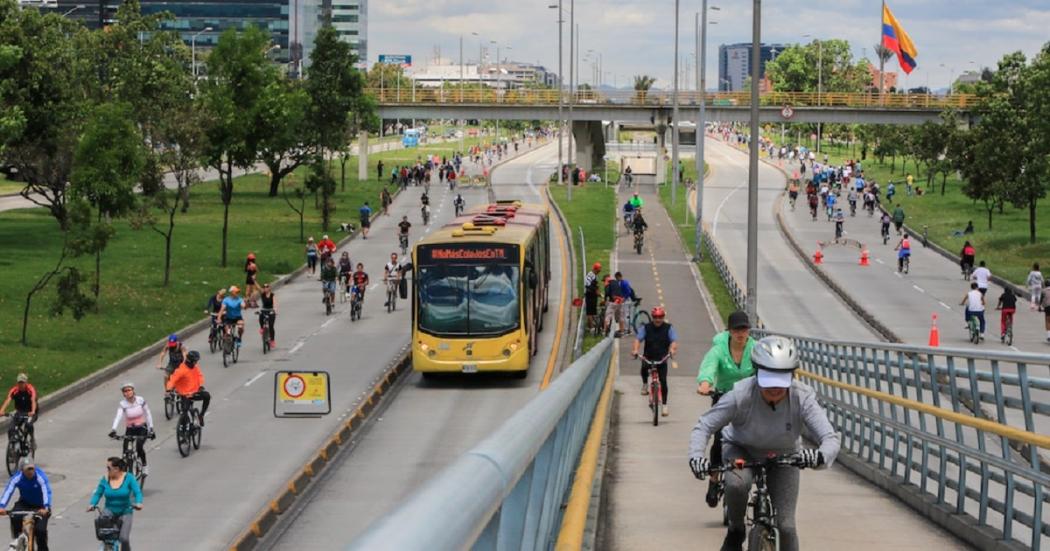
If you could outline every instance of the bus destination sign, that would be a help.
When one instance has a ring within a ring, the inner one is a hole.
[[[480,244],[443,244],[441,245],[432,245],[424,247],[421,261],[428,264],[438,264],[446,262],[495,263],[517,262],[516,246],[510,245]]]

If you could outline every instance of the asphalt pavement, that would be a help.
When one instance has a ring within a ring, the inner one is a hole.
[[[325,316],[318,279],[304,274],[278,290],[277,349],[264,357],[253,310],[246,311],[246,331],[239,363],[223,369],[220,356],[207,352],[206,332],[189,338],[188,348],[202,351],[201,365],[212,400],[200,449],[185,459],[179,456],[174,439],[175,420],[163,420],[162,375],[154,360],[141,363],[119,377],[41,415],[37,428],[38,462],[49,475],[54,491],[54,520],[49,524],[53,549],[73,549],[95,545],[92,514],[84,512],[89,498],[104,470],[106,456],[119,455],[121,445],[106,438],[120,398],[119,384],[132,380],[151,406],[158,436],[148,447],[150,474],[145,483],[145,509],[136,513],[132,538],[137,548],[155,550],[220,549],[227,547],[287,479],[315,454],[320,443],[345,419],[389,362],[399,357],[410,336],[410,312],[403,306],[388,314],[382,304],[382,266],[397,247],[396,223],[404,213],[414,222],[413,240],[453,217],[452,197],[445,186],[432,186],[432,226],[423,229],[418,208],[422,188],[411,187],[395,199],[389,214],[374,221],[368,240],[355,239],[339,251],[348,250],[353,262],[363,262],[373,281],[366,298],[361,321],[350,322],[348,304],[337,303],[333,316]],[[331,375],[332,413],[323,418],[279,419],[273,416],[274,372],[292,369],[327,370]],[[482,188],[460,187],[468,205],[487,201]]]
[[[559,229],[552,237],[552,281],[545,327],[540,335],[539,350],[525,379],[519,380],[497,374],[466,378],[454,376],[431,381],[414,372],[402,383],[395,398],[376,423],[361,436],[352,452],[330,468],[317,491],[310,496],[308,502],[284,523],[284,531],[266,543],[269,549],[326,550],[344,546],[376,519],[392,508],[425,481],[489,434],[538,393],[547,368],[561,365],[557,356],[552,357],[559,313],[563,302],[562,290],[566,275],[567,250]],[[493,190],[497,198],[543,202],[546,179],[557,167],[557,146],[555,142],[494,169],[492,173]]]
[[[661,418],[659,426],[653,427],[646,397],[640,395],[639,361],[630,359],[631,338],[621,338],[609,464],[606,468],[607,509],[603,512],[603,526],[597,548],[628,551],[638,549],[718,549],[725,534],[721,509],[709,509],[703,500],[708,483],[695,480],[687,466],[689,435],[698,417],[710,408],[710,399],[696,395],[695,376],[715,332],[724,329],[724,322],[711,315],[712,306],[671,221],[650,186],[640,186],[649,227],[642,256],[632,249],[633,240],[619,224],[616,267],[628,277],[648,308],[660,303],[667,308],[668,320],[676,326],[680,343],[676,368],[669,369],[669,416]],[[802,550],[960,549],[961,544],[903,505],[841,467],[803,473],[797,515]],[[736,193],[739,168],[732,155],[709,152],[716,147],[709,146],[708,162],[712,165],[705,201],[716,198],[714,210],[720,212],[719,237],[727,241],[722,250],[729,256],[737,228],[746,217],[745,195]],[[767,292],[762,312],[768,326],[774,331],[792,312],[781,312],[780,292]],[[787,264],[764,267],[760,280],[797,281],[809,273]],[[760,236],[763,258],[774,260],[779,258],[780,234]],[[831,312],[846,324],[848,312]],[[720,196],[731,198],[719,209]]]

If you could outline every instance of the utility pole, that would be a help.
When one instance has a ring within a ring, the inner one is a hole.
[[[702,12],[698,15],[699,25],[697,32],[698,48],[697,86],[700,104],[696,126],[695,163],[697,175],[695,203],[695,243],[694,260],[703,261],[702,248],[703,193],[705,170],[706,100],[705,94],[706,86],[706,43],[707,13],[708,9],[707,0],[702,0]]]
[[[677,189],[679,185],[679,129],[678,125],[679,115],[679,100],[678,96],[679,88],[679,10],[680,0],[675,0],[674,35],[674,66],[672,100],[672,186],[671,203],[673,207],[676,202]]]
[[[757,320],[757,249],[758,213],[759,113],[759,93],[761,54],[761,0],[753,0],[753,30],[750,73],[751,73],[749,163],[749,178],[747,252],[746,293],[746,312],[751,320]]]
[[[574,22],[574,0],[570,0],[570,38],[569,61],[569,86],[568,119],[567,166],[572,167],[574,161],[573,140],[574,113],[573,108],[575,101],[575,54],[577,46],[576,42],[578,39],[578,28]],[[567,197],[571,198],[573,183],[570,175]]]
[[[563,67],[563,21],[562,0],[559,0],[556,7],[558,11],[558,120],[559,124],[558,131],[558,157],[557,180],[560,187],[564,182],[563,179],[563,142],[565,123],[563,108],[564,104]],[[567,198],[571,201],[571,185],[567,191]],[[556,6],[549,6],[553,8]]]

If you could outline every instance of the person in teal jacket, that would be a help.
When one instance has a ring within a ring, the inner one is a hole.
[[[133,510],[141,510],[143,499],[141,488],[135,477],[127,473],[124,459],[117,457],[109,457],[107,461],[107,475],[101,478],[91,498],[88,511],[97,510],[100,499],[105,498],[105,510],[114,517],[120,518],[122,523],[119,538],[121,551],[131,551],[130,538]]]
[[[735,383],[756,373],[751,361],[751,352],[756,341],[750,337],[750,322],[746,312],[734,311],[728,318],[727,329],[713,337],[712,346],[703,358],[697,378],[698,385],[697,394],[712,396],[712,405],[716,404],[721,395],[730,391]],[[721,488],[718,475],[712,475],[706,497],[706,501],[710,507],[717,507]],[[722,465],[722,442],[720,433],[715,433],[709,458],[712,465]]]

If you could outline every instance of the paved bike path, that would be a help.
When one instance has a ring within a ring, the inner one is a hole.
[[[630,279],[649,309],[662,293],[669,320],[676,325],[680,342],[678,368],[669,370],[671,414],[653,428],[646,398],[640,395],[639,361],[630,359],[630,339],[620,342],[620,363],[610,451],[612,459],[606,469],[608,499],[597,548],[618,550],[653,549],[718,549],[725,534],[721,510],[708,508],[703,499],[708,484],[694,479],[686,464],[690,432],[698,417],[710,407],[710,399],[695,394],[697,369],[715,331],[724,328],[724,320],[712,320],[688,261],[691,255],[682,248],[671,222],[651,188],[643,185],[639,190],[646,203],[648,229],[642,259],[649,265],[633,263],[639,259],[621,225],[617,253],[620,270]],[[960,544],[899,502],[840,467],[803,473],[797,517],[802,550],[960,549]],[[723,164],[729,158],[708,156],[713,169],[708,189],[731,193],[737,185],[732,168]],[[723,217],[722,228],[741,226],[725,209],[718,209]],[[767,291],[766,310],[775,311],[775,300],[783,291]],[[776,242],[761,240],[764,255],[775,254]],[[778,312],[777,319],[791,312]]]

